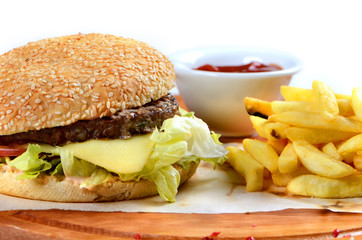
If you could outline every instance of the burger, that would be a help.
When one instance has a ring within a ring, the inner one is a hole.
[[[159,194],[164,200],[173,202],[179,186],[192,176],[201,160],[215,164],[224,162],[226,151],[218,140],[218,135],[210,131],[204,122],[187,112],[180,109],[176,100],[169,92],[174,85],[175,74],[171,62],[161,53],[143,42],[117,36],[101,34],[78,34],[66,36],[44,39],[14,49],[0,56],[0,193],[19,197],[49,201],[74,202],[116,201],[149,197]]]

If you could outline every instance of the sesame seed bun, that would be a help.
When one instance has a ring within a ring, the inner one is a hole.
[[[141,106],[147,103],[165,96],[169,90],[173,87],[175,75],[171,62],[161,53],[144,43],[131,39],[111,35],[95,34],[79,34],[45,39],[14,49],[0,56],[0,135],[8,135],[16,133],[68,125],[80,120],[88,120],[111,115],[120,110]]]
[[[44,176],[34,179],[17,180],[16,177],[20,175],[11,169],[1,165],[0,170],[0,192],[4,194],[25,198],[40,200],[60,202],[93,202],[118,201],[143,198],[157,195],[157,190],[154,183],[144,179],[136,181],[121,182],[118,177],[112,182],[107,182],[97,186],[91,190],[80,188],[80,183],[69,180],[65,180],[61,181],[53,176]],[[177,164],[174,165],[175,169],[180,173],[181,178],[180,185],[187,181],[195,172],[198,165],[194,162],[192,162],[187,170]]]

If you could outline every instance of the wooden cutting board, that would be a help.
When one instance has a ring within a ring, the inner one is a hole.
[[[185,214],[163,213],[137,213],[115,212],[90,212],[55,210],[28,210],[6,211],[0,212],[0,240],[27,239],[137,239],[247,239],[285,239],[335,239],[336,237],[344,239],[362,239],[362,214],[352,213],[336,213],[326,210],[299,210],[289,209],[281,211],[238,214]],[[183,105],[182,100],[178,97],[179,102]]]
[[[362,215],[350,213],[335,213],[324,210],[288,210],[272,212],[264,212],[244,214],[187,214],[153,213],[97,212],[65,211],[59,210],[45,210],[41,211],[10,211],[0,212],[0,239],[122,239],[135,239],[139,238],[146,239],[203,239],[219,232],[217,239],[246,239],[251,236],[257,239],[334,239],[333,233],[339,231],[338,237],[350,239],[353,234],[355,239],[362,239]]]

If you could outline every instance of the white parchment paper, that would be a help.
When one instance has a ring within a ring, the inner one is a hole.
[[[62,209],[67,210],[100,211],[150,212],[187,213],[240,213],[264,211],[276,211],[290,208],[295,209],[328,209],[333,211],[350,212],[357,212],[362,213],[362,199],[360,198],[333,200],[329,199],[319,199],[296,197],[280,196],[266,192],[249,193],[241,183],[240,176],[235,173],[231,168],[225,167],[214,169],[207,163],[202,163],[193,177],[181,187],[177,196],[177,201],[173,203],[164,202],[159,196],[140,200],[135,200],[119,202],[103,203],[59,203],[31,200],[13,197],[0,194],[0,210],[41,209]]]

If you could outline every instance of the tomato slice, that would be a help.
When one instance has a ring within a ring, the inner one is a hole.
[[[6,146],[0,146],[0,156],[4,157],[9,156],[7,157],[14,156],[19,156],[26,151],[26,148],[14,148]]]

